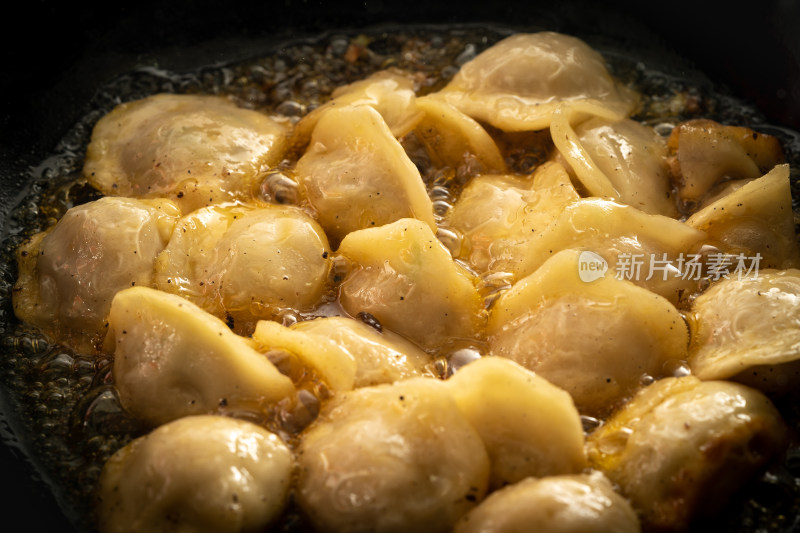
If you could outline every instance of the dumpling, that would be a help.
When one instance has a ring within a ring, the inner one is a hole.
[[[314,424],[302,434],[297,456],[299,469],[296,496],[298,504],[319,531],[447,533],[461,516],[472,508],[486,493],[489,474],[489,462],[481,438],[461,413],[442,381],[428,378],[415,378],[393,384],[362,388],[334,397]]]
[[[235,334],[219,319],[205,312],[182,297],[145,287],[133,287],[117,293],[112,304],[105,348],[114,354],[113,377],[123,407],[136,418],[154,426],[185,416],[215,412],[225,406],[258,412],[284,399],[292,400],[295,386],[262,354],[256,351],[248,340]]]
[[[279,517],[287,501],[294,460],[288,446],[276,435],[252,423],[227,417],[198,415],[183,418],[161,426],[145,436],[136,439],[114,454],[105,464],[98,485],[98,520],[100,533],[165,533],[179,531],[200,533],[251,532],[262,531]]]
[[[663,531],[685,531],[694,518],[711,516],[729,502],[732,494],[782,452],[787,442],[787,429],[778,411],[766,396],[754,389],[738,384],[720,381],[702,382],[692,375],[679,378],[665,378],[650,385],[588,437],[587,449],[591,465],[605,473],[629,500],[642,519],[644,530]]]
[[[716,243],[730,255],[741,256],[749,263],[758,255],[758,266],[762,268],[774,268],[783,269],[800,267],[800,248],[797,241],[792,203],[789,165],[783,164],[777,166],[765,175],[751,181],[711,203],[694,214],[686,221],[687,225],[705,231],[711,241]],[[728,265],[732,271],[736,265]]]
[[[121,104],[99,120],[94,128],[83,171],[88,181],[105,195],[142,198],[167,197],[177,202],[185,213],[200,207],[235,200],[251,199],[261,173],[281,160],[286,145],[287,127],[259,112],[238,107],[231,101],[221,97],[204,95],[157,94],[140,100]]]
[[[592,414],[603,414],[637,390],[645,377],[659,377],[685,360],[689,338],[687,327],[678,310],[666,299],[626,280],[618,280],[611,273],[594,272],[598,277],[586,277],[587,252],[566,250],[556,254],[531,275],[519,281],[496,301],[490,311],[488,330],[490,354],[511,359],[570,393],[580,412]],[[597,256],[592,254],[587,257],[595,261]]]
[[[472,339],[478,337],[485,317],[480,296],[469,273],[453,261],[448,251],[425,223],[415,219],[404,219],[384,226],[351,233],[342,242],[338,252],[353,264],[340,287],[340,304],[352,317],[367,312],[385,328],[404,336],[427,350],[438,349],[452,339]]]
[[[211,313],[234,323],[240,331],[248,330],[240,322],[251,323],[260,318],[273,318],[288,308],[306,312],[322,301],[329,284],[329,272],[331,267],[330,248],[324,231],[312,218],[300,209],[290,206],[266,205],[258,208],[239,206],[216,206],[199,209],[180,220],[169,243],[158,258],[156,269],[157,289],[183,296]]]
[[[345,317],[333,316],[298,322],[289,327],[270,321],[259,321],[252,337],[263,350],[285,350],[294,354],[305,364],[315,369],[332,390],[345,390],[393,382],[420,376],[433,376],[432,358],[409,341],[387,330],[380,331],[360,321]]]
[[[692,336],[689,363],[694,375],[704,380],[731,379],[744,382],[758,388],[772,392],[788,392],[795,389],[800,380],[800,270],[792,269],[786,271],[761,270],[750,275],[718,280],[693,301],[690,317]]]
[[[463,66],[448,85],[436,95],[472,118],[506,131],[540,130],[549,127],[552,113],[560,102],[593,100],[600,102],[621,118],[633,109],[635,98],[632,92],[617,84],[608,72],[603,57],[578,38],[553,32],[539,32],[527,34],[515,34],[500,41]]]
[[[435,228],[432,204],[419,172],[389,129],[379,113],[366,104],[357,106],[333,107],[320,116],[314,129],[309,147],[297,163],[295,170],[301,192],[316,212],[319,222],[333,242],[338,242],[352,231],[387,224],[403,218],[416,218]]]
[[[571,182],[565,169],[559,163],[549,162],[538,167],[531,179],[505,175],[483,175],[474,177],[464,189],[446,218],[448,226],[458,231],[462,237],[461,246],[457,256],[479,273],[490,271],[510,271],[513,263],[525,252],[531,241],[550,225],[567,205],[579,199],[578,194]]]
[[[19,278],[14,288],[13,299],[15,313],[21,320],[39,326],[50,332],[71,337],[78,345],[92,344],[105,334],[107,317],[114,295],[120,290],[134,286],[151,286],[154,282],[154,261],[167,244],[180,212],[172,202],[165,200],[146,200],[107,197],[69,209],[53,228],[36,235],[18,250]]]
[[[709,193],[713,191],[714,186],[729,180],[746,179],[755,179],[770,171],[776,165],[784,162],[783,151],[779,140],[775,137],[757,132],[749,128],[724,125],[708,119],[697,119],[680,123],[673,129],[668,142],[672,155],[670,161],[679,196],[690,212]]]
[[[592,195],[609,197],[648,213],[674,217],[678,215],[677,204],[673,196],[667,159],[667,142],[651,128],[629,119],[615,120],[596,116],[577,125],[573,129],[569,122],[567,112],[560,110],[554,116],[551,125],[553,140],[561,155],[569,164],[581,183]]]
[[[601,257],[616,276],[648,289],[676,303],[697,290],[700,277],[689,262],[707,238],[706,233],[669,217],[648,214],[633,207],[600,198],[585,198],[567,205],[558,218],[533,240],[511,265],[512,272],[519,278],[534,272],[552,255],[563,249],[573,248],[591,251]]]
[[[293,142],[299,145],[307,143],[314,128],[322,115],[333,107],[339,108],[348,106],[367,105],[374,108],[383,118],[395,138],[400,138],[412,130],[422,118],[423,112],[416,107],[416,97],[411,77],[399,70],[390,69],[378,72],[364,79],[337,88],[333,92],[329,101],[309,113],[296,125]]]
[[[456,170],[460,168],[469,170],[464,174],[470,175],[495,172],[506,172],[506,165],[504,159],[493,139],[479,123],[444,101],[434,97],[429,96],[417,99],[416,107],[425,114],[415,128],[414,133],[426,147],[428,156],[436,167],[449,167]]]
[[[641,529],[638,517],[627,500],[615,492],[610,482],[599,471],[588,474],[549,477],[541,479],[529,478],[494,492],[460,520],[453,533],[528,533],[535,526],[535,531],[541,533],[638,533]]]
[[[508,359],[499,357],[483,357],[465,365],[445,382],[461,411],[480,434],[489,455],[492,470],[490,487],[498,488],[531,477],[578,473],[586,466],[583,431],[580,416],[569,394],[541,377]]]

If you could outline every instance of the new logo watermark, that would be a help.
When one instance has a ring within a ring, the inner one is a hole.
[[[707,279],[713,281],[734,278],[738,280],[757,278],[762,256],[758,253],[753,256],[742,254],[727,254],[722,252],[706,254],[681,254],[670,259],[667,254],[622,253],[617,256],[615,266],[615,279],[635,281],[658,279],[664,280],[671,279],[696,280]],[[607,261],[597,253],[590,251],[584,251],[579,254],[578,265],[578,272],[581,280],[588,283],[604,277],[609,268]]]

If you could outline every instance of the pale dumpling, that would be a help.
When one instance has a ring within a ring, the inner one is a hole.
[[[122,405],[131,414],[146,423],[154,426],[185,416],[215,412],[225,406],[258,413],[284,399],[291,401],[294,393],[294,384],[246,339],[231,332],[224,322],[179,296],[144,287],[133,287],[117,293],[112,304],[105,348],[114,354],[113,377]]]
[[[600,473],[595,471],[589,474],[554,476],[541,479],[529,478],[494,492],[479,505],[460,520],[453,533],[528,533],[533,530],[539,533],[637,533],[642,530],[639,519],[628,501],[616,492],[609,481]]]
[[[302,434],[298,454],[299,475],[296,494],[298,504],[319,531],[445,533],[486,494],[489,475],[489,462],[481,438],[461,412],[442,381],[429,378],[415,378],[393,384],[362,388],[334,397],[314,424]]]
[[[479,336],[485,319],[482,300],[468,271],[453,261],[448,251],[425,223],[415,219],[404,219],[384,226],[351,233],[342,242],[338,252],[353,264],[340,287],[340,301],[343,308],[353,317],[366,312],[384,327],[409,339],[427,350],[439,348],[452,339],[472,339]]]
[[[263,350],[285,350],[294,354],[305,364],[315,369],[332,390],[345,390],[393,382],[420,376],[433,376],[433,362],[431,357],[414,344],[388,330],[379,331],[361,321],[345,317],[332,316],[298,322],[289,327],[270,321],[260,321],[253,334],[253,338]]]
[[[322,115],[333,107],[367,105],[374,108],[383,118],[395,138],[399,138],[412,131],[424,114],[417,108],[413,82],[411,76],[399,70],[390,69],[378,72],[364,79],[337,88],[333,92],[329,101],[309,113],[298,122],[293,135],[294,142],[301,145],[307,143],[315,126]]]
[[[587,449],[591,465],[604,472],[629,500],[641,518],[645,531],[686,531],[693,519],[702,516],[714,516],[741,486],[782,453],[787,442],[787,431],[779,412],[765,395],[754,389],[735,383],[720,381],[702,382],[694,376],[661,379],[646,388],[588,437]]]
[[[508,359],[500,357],[483,357],[465,365],[446,381],[449,390],[464,415],[477,430],[483,440],[490,458],[492,472],[490,486],[497,488],[520,481],[525,478],[578,473],[586,466],[583,431],[580,416],[569,394],[541,377]]]
[[[800,269],[783,270],[760,270],[750,275],[719,280],[693,301],[690,316],[692,335],[689,363],[694,375],[702,379],[731,379],[742,381],[764,390],[786,392],[795,390],[800,380],[800,290]]]
[[[670,163],[680,199],[685,203],[689,211],[703,200],[706,195],[713,192],[715,186],[730,180],[755,179],[770,171],[774,166],[784,162],[783,150],[779,140],[773,136],[757,132],[745,127],[724,125],[710,119],[696,119],[680,123],[673,130],[669,139],[669,146],[672,153]]]
[[[749,266],[758,255],[757,267],[783,269],[800,267],[800,248],[797,241],[792,203],[789,165],[782,163],[763,176],[750,181],[699,210],[686,221],[687,225],[705,231],[709,239],[733,256],[740,256]],[[732,272],[739,266],[737,257],[732,257],[728,270]]]
[[[330,249],[326,235],[317,222],[300,209],[290,206],[265,205],[257,208],[238,206],[216,206],[200,209],[181,219],[171,240],[159,257],[156,268],[156,282],[159,289],[181,295],[213,314],[233,322],[252,322],[260,318],[273,318],[286,309],[308,311],[321,302],[329,285]]]
[[[416,218],[434,228],[433,207],[419,172],[377,111],[369,105],[328,108],[318,119],[307,150],[297,163],[295,171],[302,194],[317,214],[318,219],[331,241],[337,243],[352,231],[387,224],[403,218]]]
[[[104,465],[98,488],[98,520],[100,533],[169,533],[177,531],[192,533],[258,532],[272,524],[280,515],[287,501],[294,460],[288,446],[276,435],[255,424],[229,417],[199,415],[186,417],[159,427],[148,434],[136,439],[115,453]]]
[[[489,271],[510,271],[514,262],[525,252],[530,243],[557,218],[566,205],[578,200],[579,196],[563,166],[554,162],[548,162],[538,167],[531,178],[524,178],[508,175],[483,175],[472,178],[446,217],[448,226],[458,231],[462,238],[462,244],[456,256],[480,274]]]
[[[563,249],[573,248],[591,251],[602,257],[609,269],[616,276],[659,294],[676,304],[698,290],[701,273],[691,261],[708,237],[706,233],[670,217],[648,214],[631,206],[599,198],[585,198],[567,205],[557,219],[527,246],[511,265],[512,272],[519,278],[532,273],[552,255]]]
[[[634,393],[646,377],[659,377],[670,368],[676,369],[687,356],[688,329],[678,310],[666,299],[626,280],[618,280],[608,271],[597,277],[587,277],[581,268],[597,255],[567,249],[553,256],[534,273],[519,281],[496,301],[490,311],[488,330],[490,354],[511,359],[570,393],[581,413],[602,414]]]
[[[651,128],[629,119],[611,120],[601,117],[594,117],[579,124],[572,129],[565,115],[559,114],[554,117],[551,129],[554,141],[562,156],[569,164],[579,180],[591,195],[607,196],[648,213],[674,217],[678,215],[677,204],[672,192],[667,158],[667,142]]]
[[[207,95],[158,94],[139,100],[121,104],[99,120],[94,128],[83,171],[88,181],[105,195],[143,198],[166,197],[178,202],[184,212],[208,205],[234,200],[246,200],[252,197],[261,173],[280,161],[284,152],[288,130],[286,126],[257,111],[241,108],[226,98]]]
[[[13,292],[14,311],[20,319],[50,331],[71,337],[75,333],[75,343],[95,343],[105,332],[107,317],[113,297],[118,291],[133,286],[151,286],[154,282],[154,262],[167,243],[180,213],[175,204],[166,200],[146,200],[107,197],[69,209],[52,229],[36,235],[18,250],[19,277]]]
[[[591,100],[598,101],[622,117],[634,108],[635,96],[615,82],[609,74],[602,56],[580,39],[555,32],[539,32],[527,34],[518,34],[505,38],[462,66],[451,82],[436,95],[476,120],[487,123],[506,131],[541,130],[549,126],[552,113],[561,101]]]

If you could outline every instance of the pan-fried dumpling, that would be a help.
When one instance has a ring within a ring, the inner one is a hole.
[[[494,140],[479,123],[439,98],[429,96],[417,99],[417,108],[425,114],[414,130],[415,134],[423,143],[433,164],[438,167],[469,168],[468,174],[475,174],[506,171],[506,164]]]
[[[670,162],[678,190],[679,198],[685,202],[689,208],[699,203],[717,184],[730,180],[757,178],[768,172],[776,165],[784,162],[783,151],[779,140],[775,137],[757,132],[749,128],[724,125],[708,119],[696,119],[681,123],[674,128],[668,142],[670,148],[673,153]]]
[[[648,214],[633,207],[600,198],[585,198],[567,205],[558,218],[530,244],[510,267],[518,278],[532,273],[552,255],[563,249],[576,248],[594,252],[603,258],[611,271],[619,278],[631,281],[660,295],[675,303],[697,290],[700,276],[695,274],[689,260],[707,238],[706,233],[669,217]]]
[[[415,219],[403,219],[382,227],[363,230],[349,234],[342,242],[338,252],[354,264],[340,286],[340,301],[343,308],[352,316],[367,312],[384,327],[406,337],[426,349],[434,349],[455,338],[472,339],[479,335],[483,320],[482,300],[473,282],[473,276],[453,261],[448,251],[425,223]]]
[[[378,331],[365,323],[346,317],[325,317],[312,320],[298,322],[289,327],[270,321],[259,321],[252,338],[265,350],[285,350],[296,355],[303,363],[315,369],[333,390],[346,390],[392,382],[419,376],[433,376],[432,359],[415,345],[388,330]]]
[[[281,374],[264,355],[256,351],[248,340],[232,333],[225,323],[181,297],[146,287],[133,287],[117,293],[112,304],[105,347],[114,354],[113,378],[123,407],[134,416],[147,423],[156,426],[184,416],[216,412],[222,406],[259,412],[264,408],[294,394],[294,386],[289,378]]]
[[[704,515],[711,516],[730,500],[731,495],[767,464],[782,453],[787,442],[787,431],[779,413],[767,397],[756,390],[739,384],[720,381],[702,382],[693,375],[679,378],[664,378],[647,387],[588,437],[587,449],[591,465],[605,473],[630,501],[642,520],[644,529],[650,531],[685,531],[693,519]]]
[[[742,255],[749,260],[759,254],[759,267],[783,269],[800,267],[800,248],[797,243],[788,165],[784,164],[777,166],[764,176],[749,182],[706,206],[686,220],[687,225],[705,231],[711,240],[719,244],[731,255]]]
[[[638,390],[644,376],[659,377],[672,368],[677,368],[687,355],[688,329],[678,310],[666,299],[626,280],[618,280],[609,271],[595,279],[586,276],[587,252],[565,250],[556,254],[531,275],[519,281],[496,301],[490,311],[488,331],[491,354],[509,358],[570,393],[581,413],[601,414]],[[590,253],[588,259],[596,260],[597,256]]]
[[[428,378],[414,378],[393,384],[362,388],[335,396],[312,425],[302,434],[298,454],[299,475],[296,494],[298,504],[319,531],[423,532],[448,533],[456,521],[482,499],[487,490],[489,463],[481,438],[462,414],[442,381]]]
[[[435,228],[432,204],[419,172],[395,138],[378,112],[369,105],[329,108],[319,119],[314,129],[309,147],[296,165],[296,174],[304,196],[317,213],[319,221],[332,241],[337,242],[352,231],[387,224],[406,217],[419,219]]]
[[[541,477],[553,475],[579,473],[586,465],[583,430],[579,414],[569,394],[546,380],[508,359],[499,357],[483,357],[467,364],[446,381],[451,393],[462,412],[479,433],[489,454],[492,472],[489,486],[497,488],[520,481],[527,477]]]
[[[131,442],[112,456],[106,463],[99,481],[98,496],[99,529],[103,533],[120,533],[189,531],[199,533],[253,532],[262,531],[279,517],[287,500],[294,461],[288,446],[276,435],[252,423],[227,417],[198,415],[183,418],[159,427],[150,433]]]
[[[472,118],[506,131],[540,130],[548,127],[554,110],[561,101],[594,100],[612,110],[620,118],[632,110],[635,99],[632,93],[615,82],[608,72],[603,57],[578,38],[553,32],[540,32],[529,34],[517,34],[504,39],[462,66],[451,82],[437,95]]]
[[[754,275],[719,280],[693,301],[690,317],[692,336],[689,364],[694,375],[704,380],[719,379],[734,379],[768,391],[794,391],[800,380],[800,289],[800,269],[785,270],[761,270]]]
[[[105,195],[143,198],[168,197],[176,201],[185,213],[202,206],[251,198],[259,176],[264,170],[280,161],[286,145],[287,127],[259,112],[238,107],[232,102],[220,96],[159,94],[140,100],[121,104],[97,122],[87,151],[84,174],[90,183]]]
[[[107,197],[69,209],[54,227],[35,236],[18,250],[19,276],[13,294],[14,311],[20,319],[53,332],[76,333],[76,343],[97,341],[105,332],[106,321],[113,297],[118,291],[133,286],[151,286],[154,282],[154,262],[167,243],[180,213],[172,202],[165,200],[140,200],[124,198]]]
[[[666,162],[667,142],[651,128],[629,119],[612,120],[602,117],[594,117],[579,124],[573,129],[570,125],[567,112],[559,112],[554,115],[551,130],[555,144],[580,181],[591,195],[609,197],[648,213],[676,217],[678,212],[670,181],[669,167]]]
[[[538,167],[530,179],[504,175],[484,175],[474,177],[464,189],[453,207],[447,214],[447,224],[462,235],[462,245],[457,257],[463,260],[476,271],[482,273],[489,271],[510,271],[512,265],[538,235],[557,218],[566,205],[579,199],[578,194],[573,186],[565,169],[559,163],[549,162]]]
[[[285,309],[307,311],[320,302],[328,286],[328,276],[331,265],[330,250],[325,232],[313,219],[300,209],[290,206],[266,205],[257,209],[240,206],[214,206],[200,209],[181,219],[169,243],[158,259],[156,274],[157,288],[183,296],[215,315],[228,320],[251,322],[258,318],[272,318]]]
[[[599,471],[588,474],[549,477],[541,479],[529,478],[494,492],[460,520],[453,533],[521,533],[531,531],[534,526],[535,531],[545,533],[639,533],[641,529],[638,517],[627,500],[615,492],[610,482]]]
[[[339,108],[348,106],[367,105],[374,108],[383,118],[395,138],[400,138],[412,130],[422,117],[422,112],[415,107],[416,99],[412,78],[401,71],[391,69],[378,72],[364,79],[339,87],[333,91],[331,100],[311,112],[298,122],[294,134],[294,142],[301,145],[307,143],[315,126],[322,115],[333,107]]]

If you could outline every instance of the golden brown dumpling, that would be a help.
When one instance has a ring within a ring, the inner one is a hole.
[[[527,34],[518,34],[505,38],[464,65],[449,84],[437,95],[472,118],[506,131],[525,131],[545,129],[549,126],[552,113],[561,101],[594,100],[609,108],[620,118],[631,110],[635,100],[631,92],[618,85],[608,73],[603,57],[578,38],[553,32],[540,32]]]
[[[587,252],[566,250],[556,254],[531,275],[519,281],[496,301],[490,311],[488,330],[490,350],[493,355],[509,358],[570,393],[581,412],[595,414],[606,412],[638,389],[644,376],[657,377],[677,366],[686,358],[688,339],[687,328],[678,310],[666,299],[626,280],[618,280],[609,272],[598,272],[599,277],[586,277],[582,269],[587,263]]]
[[[479,336],[485,316],[482,312],[482,300],[468,271],[453,261],[448,251],[425,223],[415,219],[404,219],[378,228],[367,229],[351,233],[342,242],[338,252],[353,264],[340,287],[340,301],[343,308],[352,316],[367,312],[384,327],[406,337],[426,349],[437,349],[452,339],[472,339]]]
[[[288,446],[276,435],[252,423],[227,417],[199,415],[186,417],[159,427],[150,433],[133,441],[114,454],[106,463],[99,481],[99,528],[102,533],[165,533],[178,531],[200,533],[253,532],[262,531],[278,518],[287,500],[294,461]]]
[[[433,207],[419,172],[388,128],[380,114],[369,105],[330,108],[319,118],[313,132],[309,148],[297,163],[296,174],[304,196],[316,212],[320,223],[332,241],[337,242],[353,231],[387,224],[403,218],[412,217],[421,220],[434,228]]]
[[[143,198],[168,197],[177,202],[185,213],[200,207],[229,201],[251,199],[261,172],[280,161],[286,145],[287,127],[259,112],[242,108],[221,96],[159,94],[135,101],[121,104],[99,120],[93,131],[83,171],[89,182],[105,195]]]
[[[727,503],[732,494],[769,462],[781,454],[787,441],[786,427],[780,415],[768,398],[757,390],[738,384],[720,381],[703,382],[692,376],[660,379],[642,391],[622,409],[588,437],[587,450],[591,464],[606,474],[629,499],[641,518],[645,529],[656,531],[685,531],[693,519],[699,516],[711,516]]]
[[[114,354],[113,377],[123,407],[134,416],[153,426],[190,415],[216,412],[222,406],[258,412],[281,400],[294,398],[294,385],[264,355],[256,351],[248,339],[236,335],[219,319],[205,312],[182,297],[145,287],[133,287],[117,293],[111,307],[105,348]]]
[[[302,434],[298,454],[299,475],[296,494],[297,502],[319,531],[408,532],[447,533],[462,515],[471,509],[486,493],[489,474],[489,462],[481,438],[461,413],[442,381],[429,378],[414,378],[393,384],[362,388],[335,396],[313,424]]]
[[[75,342],[86,348],[105,334],[106,321],[113,297],[120,290],[134,286],[151,286],[154,282],[154,261],[167,244],[180,212],[172,202],[165,200],[147,200],[107,197],[69,209],[54,227],[35,236],[21,247],[18,253],[19,275],[13,294],[14,309],[19,318],[53,333],[75,336]]]

